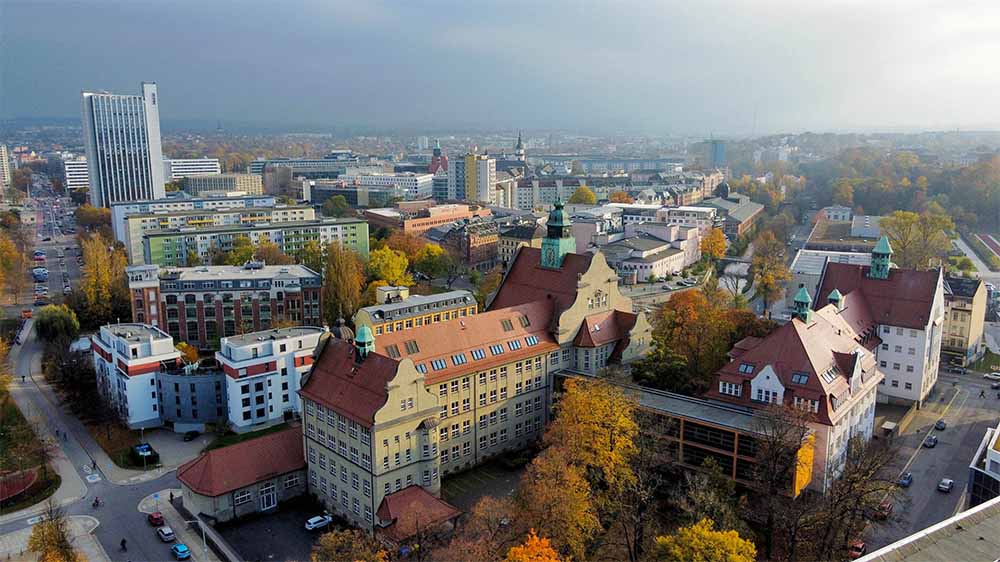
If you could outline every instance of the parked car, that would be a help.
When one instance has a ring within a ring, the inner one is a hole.
[[[164,519],[162,513],[158,511],[150,513],[147,517],[147,521],[152,525],[155,526],[160,526],[164,525]]]
[[[156,533],[160,540],[164,542],[172,542],[176,539],[173,530],[168,526],[164,526],[157,529]]]
[[[874,515],[876,519],[881,520],[886,520],[891,514],[893,510],[893,504],[888,500],[884,500],[886,501],[881,502],[875,511]]]
[[[911,472],[904,472],[900,477],[898,481],[898,485],[903,488],[909,488],[913,481],[913,477]]]
[[[1000,373],[994,372],[990,372],[992,373],[985,373],[983,376],[984,379],[987,379],[995,381],[1000,381]]]
[[[939,419],[935,424],[935,429],[941,431],[945,430],[947,426],[946,422],[942,419]]]
[[[935,435],[930,435],[923,441],[923,446],[926,448],[934,448],[938,443],[938,439]]]
[[[953,489],[954,485],[954,480],[948,478],[944,478],[937,484],[937,489],[942,492],[949,493]]]
[[[990,387],[992,390],[1000,389],[1000,381],[994,381],[996,382],[991,382]]]
[[[315,516],[307,520],[305,524],[305,530],[314,530],[324,528],[329,525],[332,521],[332,517],[329,515],[323,515],[319,516]]]
[[[850,559],[853,560],[860,558],[867,553],[867,546],[864,542],[859,540],[855,540],[850,543],[848,547],[848,554]]]
[[[171,552],[176,560],[186,560],[191,558],[191,552],[188,546],[182,543],[177,543],[170,548]]]
[[[189,431],[183,434],[183,441],[188,442],[192,441],[201,435],[199,431]]]

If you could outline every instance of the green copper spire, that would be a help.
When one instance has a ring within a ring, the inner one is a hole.
[[[358,330],[355,339],[355,349],[358,362],[363,361],[370,353],[374,351],[374,337],[371,328],[366,325],[362,325]]]
[[[811,310],[812,300],[808,292],[804,286],[801,286],[798,291],[794,299],[794,316],[803,322],[808,323],[811,321],[812,309]]]
[[[891,256],[893,252],[888,239],[884,234],[878,241],[872,252],[871,266],[869,270],[869,278],[876,279],[888,279],[891,262]]]
[[[549,214],[546,226],[547,234],[542,243],[541,266],[545,268],[557,269],[561,267],[564,256],[575,251],[576,247],[575,239],[572,234],[572,223],[568,213],[564,210],[562,202],[557,201]]]
[[[842,310],[843,296],[838,289],[834,288],[830,293],[828,297],[828,302],[834,305],[838,310]]]

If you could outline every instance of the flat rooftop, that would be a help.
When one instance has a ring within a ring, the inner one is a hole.
[[[232,336],[223,338],[223,341],[235,347],[239,347],[262,342],[268,340],[277,340],[313,334],[320,334],[326,331],[324,328],[312,326],[296,326],[294,327],[286,327]]]
[[[164,229],[146,233],[145,237],[157,237],[174,236],[179,234],[196,233],[200,234],[234,232],[240,233],[250,231],[264,231],[269,230],[318,227],[351,224],[366,223],[364,219],[348,218],[326,218],[326,219],[286,222],[276,222],[259,225],[235,225],[200,227],[188,227]]]
[[[115,336],[126,340],[127,341],[136,343],[147,340],[151,337],[154,339],[164,339],[172,337],[155,326],[138,323],[121,323],[104,326]]]
[[[426,305],[433,305],[456,299],[462,303],[455,306],[467,306],[476,301],[471,292],[464,290],[455,290],[431,295],[411,295],[405,299],[395,302],[372,305],[362,309],[375,318],[384,318],[395,317],[394,313]]]
[[[172,268],[161,270],[160,275],[160,280],[187,280],[191,281],[204,280],[232,279],[247,278],[267,278],[276,277],[281,275],[299,277],[319,277],[318,273],[302,265],[296,264],[288,265],[265,265],[252,267],[224,265],[214,266],[203,266],[183,268]]]
[[[789,270],[794,274],[821,275],[827,261],[834,263],[845,263],[857,265],[871,265],[871,254],[862,252],[845,252],[803,249],[798,251]]]
[[[277,205],[273,206],[254,206],[214,207],[199,209],[167,210],[162,210],[146,213],[128,214],[127,219],[140,218],[154,218],[184,216],[197,216],[209,214],[260,212],[272,212],[276,210],[309,210],[314,208],[307,205]]]

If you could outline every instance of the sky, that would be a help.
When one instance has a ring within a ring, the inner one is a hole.
[[[181,121],[287,123],[291,127],[367,127],[379,130],[520,129],[715,135],[813,131],[1000,129],[1000,3],[996,0],[661,0],[598,2],[583,0],[502,1],[364,0],[161,0],[93,1],[0,0],[0,117],[77,117],[81,89],[136,93],[141,81],[157,81],[164,128]]]

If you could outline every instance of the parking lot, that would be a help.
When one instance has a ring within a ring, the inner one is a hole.
[[[280,504],[276,512],[245,518],[237,522],[217,525],[216,529],[232,547],[247,561],[288,560],[308,560],[314,542],[320,535],[321,531],[311,532],[305,530],[304,524],[310,517],[323,513],[323,508],[310,497],[305,497]]]
[[[469,512],[478,500],[484,496],[503,497],[511,495],[516,488],[525,468],[508,468],[497,462],[492,462],[471,469],[461,473],[445,477],[442,483],[442,498],[464,512]]]

